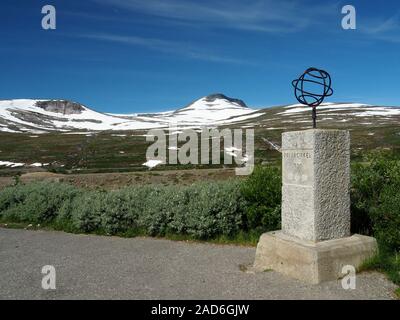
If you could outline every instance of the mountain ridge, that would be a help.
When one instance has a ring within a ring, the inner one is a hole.
[[[58,100],[28,99],[0,100],[0,131],[11,132],[30,132],[51,131],[96,130],[137,130],[168,127],[170,123],[178,122],[185,126],[212,125],[226,121],[233,117],[246,115],[257,111],[247,107],[242,100],[230,98],[222,94],[212,94],[199,99],[188,105],[187,107],[168,112],[152,113],[146,113],[127,115],[98,112],[77,102],[62,99]]]
[[[165,128],[174,124],[183,127],[199,128],[203,126],[224,126],[228,125],[264,127],[270,125],[269,129],[289,127],[285,123],[296,123],[299,128],[304,128],[303,123],[309,125],[309,114],[310,108],[299,104],[288,105],[259,109],[249,108],[243,100],[229,97],[221,93],[214,93],[196,100],[184,107],[169,112],[145,113],[130,115],[104,113],[96,111],[78,102],[62,99],[26,99],[0,100],[0,132],[21,133],[69,132],[78,131],[112,131],[143,130],[157,128]],[[400,108],[394,107],[375,106],[359,103],[325,103],[317,108],[318,123],[346,123],[350,118],[352,123],[368,123],[373,118],[378,124],[392,121],[398,125],[400,118]]]

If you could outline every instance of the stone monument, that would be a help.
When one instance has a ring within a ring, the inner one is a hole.
[[[282,230],[266,233],[261,236],[257,247],[254,267],[256,271],[263,271],[267,269],[272,269],[295,278],[316,284],[324,281],[333,280],[343,277],[342,268],[347,265],[359,267],[362,262],[373,255],[377,249],[376,239],[370,237],[350,234],[350,135],[348,130],[331,130],[311,129],[302,131],[286,132],[282,133]],[[316,119],[315,105],[313,105],[313,127],[316,128]]]
[[[367,258],[374,254],[377,246],[375,238],[359,235],[350,235],[350,139],[348,131],[338,130],[329,130],[311,129],[303,131],[287,132],[282,134],[282,230],[266,233],[261,236],[257,248],[254,266],[256,270],[261,271],[272,269],[298,279],[313,283],[337,279],[343,276],[342,269],[344,265],[351,265],[356,268]]]

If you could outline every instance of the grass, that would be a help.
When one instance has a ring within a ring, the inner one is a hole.
[[[398,288],[395,290],[395,294],[398,299],[400,299],[400,288]]]
[[[375,270],[385,273],[392,282],[400,286],[400,253],[395,253],[386,251],[382,246],[380,246],[379,253],[371,258],[366,260],[359,268],[358,272],[366,271]],[[400,291],[400,288],[396,290],[396,294],[400,297],[399,295]]]
[[[52,164],[44,168],[47,171],[64,174],[77,173],[98,173],[144,171],[148,169],[142,165],[146,160],[146,151],[153,142],[147,142],[145,137],[141,136],[146,131],[136,131],[134,132],[98,132],[90,136],[69,134],[54,133],[42,134],[35,138],[31,138],[31,134],[18,133],[0,133],[2,143],[0,149],[1,160],[30,164],[36,162]],[[163,165],[156,168],[156,171],[209,168],[220,168],[224,165]],[[18,168],[0,167],[0,176],[11,176],[38,170],[37,168],[24,167]],[[114,136],[119,133],[123,133],[124,137]],[[221,142],[221,158],[224,154]],[[275,158],[279,155],[276,151]],[[270,156],[265,154],[260,157]]]
[[[145,137],[139,135],[146,131],[124,132],[98,132],[92,136],[54,133],[42,134],[35,138],[31,138],[31,134],[15,133],[0,133],[1,139],[1,160],[5,160],[30,164],[34,162],[47,163],[53,163],[46,170],[57,173],[96,173],[144,171],[148,169],[142,165],[146,160],[146,150],[153,142],[147,142]],[[389,126],[377,126],[372,129],[363,127],[354,127],[352,131],[352,156],[357,158],[357,147],[362,147],[362,152],[380,147],[388,147],[397,150],[400,154],[400,138],[397,127]],[[280,161],[280,152],[273,150],[260,137],[266,138],[280,145],[282,130],[267,130],[268,128],[256,126],[255,147],[255,163],[270,162],[275,163]],[[0,167],[0,176],[11,176],[39,169],[35,168],[12,168]],[[170,170],[187,168],[191,169],[198,168],[210,168],[214,166],[188,165],[164,165],[157,168],[157,170]],[[374,136],[368,136],[367,132],[372,131],[376,132]],[[127,136],[121,137],[114,135],[120,133]],[[223,165],[215,165],[217,169]],[[221,148],[221,158],[224,152]],[[340,125],[336,121],[335,126]]]
[[[245,232],[241,231],[236,235],[231,237],[223,236],[222,235],[214,238],[204,240],[200,240],[188,235],[176,234],[167,234],[163,236],[156,236],[151,238],[160,239],[165,239],[175,241],[181,241],[197,243],[209,243],[221,245],[231,245],[255,247],[259,239],[260,233],[256,232]],[[81,232],[77,232],[73,230],[68,226],[64,225],[57,225],[52,223],[37,225],[26,223],[7,221],[2,220],[0,223],[0,227],[11,229],[24,229],[35,230],[58,231],[62,231],[75,234],[84,234]],[[127,231],[116,233],[115,236],[126,238],[145,237],[149,237],[144,230],[136,229],[128,229]],[[88,234],[92,234],[102,236],[112,236],[103,230],[99,229]]]
[[[251,246],[255,247],[258,242],[260,234],[255,232],[250,232],[248,233],[241,231],[236,235],[231,237],[223,236],[223,235],[213,238],[205,240],[199,240],[189,236],[185,235],[181,235],[169,234],[165,235],[165,238],[171,240],[181,241],[200,242],[204,242],[216,244],[228,245]]]

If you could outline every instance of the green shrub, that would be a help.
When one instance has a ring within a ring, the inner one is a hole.
[[[223,183],[201,183],[186,187],[167,186],[161,187],[148,187],[145,189],[146,193],[146,199],[143,210],[138,215],[138,226],[143,229],[150,235],[154,235],[179,234],[188,235],[194,238],[209,238],[219,235],[231,235],[238,231],[241,225],[244,203],[238,187],[238,183],[232,182],[225,182]]]
[[[135,226],[135,220],[129,213],[129,203],[125,193],[113,191],[108,193],[103,194],[103,198],[100,202],[101,208],[101,228],[109,234],[115,234],[121,232],[125,232],[126,230]]]
[[[379,253],[373,260],[369,262],[369,267],[381,270],[386,272],[391,280],[400,285],[400,192],[400,161],[389,154],[375,153],[366,157],[363,163],[355,164],[352,169],[352,189],[351,193],[352,213],[352,231],[356,233],[361,233],[371,235],[377,238],[379,246]]]
[[[106,203],[106,209],[105,207],[102,221],[103,227],[108,233],[114,234],[124,232],[130,229],[135,229],[139,227],[138,219],[140,215],[142,215],[146,204],[148,200],[149,190],[152,187],[131,187],[129,188],[125,188],[121,190],[111,192],[107,194]]]
[[[181,187],[183,188],[175,187],[169,187],[169,195],[165,200],[168,205],[166,216],[174,218],[170,219],[166,228],[166,232],[170,234],[181,234],[185,235],[189,234],[188,229],[187,221],[188,216],[192,214],[189,210],[188,206],[191,196],[190,192],[191,188],[189,187]]]
[[[0,193],[0,217],[2,217],[3,216],[5,211],[14,206],[16,202],[15,193],[15,191],[16,187],[14,186],[10,187],[7,187],[3,189]]]
[[[109,234],[114,234],[126,232],[127,230],[137,228],[137,220],[139,215],[143,210],[143,204],[146,200],[141,189],[135,189],[134,188],[108,192],[100,191],[86,191],[70,201],[65,201],[59,211],[59,215],[55,222],[57,227],[63,229],[67,228],[68,231],[82,231],[86,232],[103,231]]]
[[[190,235],[196,238],[211,238],[217,235],[224,235],[229,236],[238,232],[242,226],[243,217],[245,206],[245,202],[240,190],[240,184],[234,181],[217,183],[203,183],[195,185],[189,188],[188,192],[189,198],[190,196],[186,215],[181,222],[182,225],[186,225],[186,232]]]
[[[0,193],[0,218],[10,221],[51,224],[54,228],[73,232],[104,232],[110,234],[124,233],[129,230],[138,229],[144,230],[147,235],[162,236],[168,234],[178,234],[187,235],[197,238],[208,238],[220,235],[229,236],[238,232],[243,227],[243,214],[245,206],[245,202],[240,192],[239,182],[230,181],[217,183],[200,183],[188,187],[178,186],[160,186],[132,187],[110,192],[79,189],[63,183],[51,183],[47,182],[23,184],[3,189]]]
[[[374,210],[380,203],[382,190],[386,187],[391,185],[400,183],[400,162],[387,155],[380,153],[373,153],[366,156],[363,163],[358,163],[352,166],[352,190],[351,194],[352,214],[352,226],[353,232],[357,232],[365,234],[372,234],[371,210]]]
[[[158,187],[146,188],[146,200],[142,212],[139,213],[138,219],[138,223],[140,227],[146,230],[149,235],[165,235],[168,229],[168,226],[174,218],[174,214],[180,209],[183,204],[178,201],[181,194],[180,190],[166,186],[163,187],[159,186]]]
[[[83,192],[80,196],[73,199],[71,203],[67,206],[63,206],[63,210],[71,210],[68,212],[63,212],[63,218],[69,217],[72,226],[74,230],[78,231],[89,232],[98,231],[102,226],[102,218],[104,211],[104,202],[105,193],[96,191],[90,191],[88,192]]]
[[[20,222],[28,221],[34,223],[50,222],[57,216],[58,212],[64,201],[72,199],[79,193],[78,189],[70,185],[51,182],[38,182],[25,185],[21,184],[7,188],[0,193],[0,207],[2,218]]]
[[[389,185],[384,188],[383,189],[380,196],[380,202],[377,207],[372,208],[370,213],[371,217],[374,234],[378,241],[389,250],[400,252],[400,191],[399,193],[400,184],[398,185]]]
[[[370,235],[379,235],[390,237],[396,237],[396,234],[383,232],[379,231],[392,226],[397,227],[395,218],[399,216],[399,207],[396,207],[396,199],[399,199],[396,190],[400,184],[400,162],[386,155],[378,153],[370,155],[366,158],[364,163],[355,164],[352,169],[352,183],[351,198],[352,220],[352,232]],[[392,222],[388,221],[389,216]],[[386,241],[393,242],[393,239]]]
[[[246,211],[245,222],[247,229],[257,229],[262,232],[280,229],[281,213],[281,172],[279,168],[269,166],[265,167],[257,166],[253,172],[242,184],[241,191],[248,205]]]

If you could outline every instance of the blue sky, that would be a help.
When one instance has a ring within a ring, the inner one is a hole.
[[[202,96],[218,92],[244,100],[250,106],[259,107],[295,103],[290,81],[311,65],[327,70],[332,75],[334,94],[328,101],[349,101],[388,105],[400,105],[400,5],[398,0],[367,1],[273,0],[92,0],[80,1],[72,0],[20,1],[2,0],[0,6],[1,35],[0,58],[1,63],[0,88],[0,99],[21,98],[61,98],[74,100],[100,111],[121,113],[162,111],[181,107]],[[341,8],[348,3],[354,5],[357,11],[357,30],[343,30],[341,26]],[[41,27],[41,7],[47,4],[54,5],[57,11],[57,29],[44,31]]]

